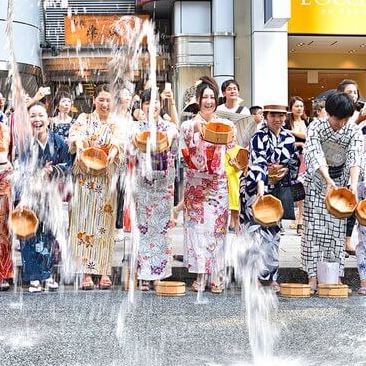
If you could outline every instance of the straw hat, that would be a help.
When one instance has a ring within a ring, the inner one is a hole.
[[[268,104],[263,106],[263,112],[273,112],[282,113],[286,113],[288,112],[287,108],[289,108],[285,105],[273,104]]]

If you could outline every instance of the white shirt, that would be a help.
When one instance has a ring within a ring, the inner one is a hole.
[[[235,107],[231,108],[226,107],[226,105],[224,104],[219,105],[217,108],[218,111],[222,111],[234,113],[238,113],[235,111],[237,111],[239,107],[239,102]],[[250,115],[250,112],[248,108],[244,106],[241,111],[240,114],[246,115],[244,116]]]

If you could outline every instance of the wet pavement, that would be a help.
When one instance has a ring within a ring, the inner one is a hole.
[[[236,289],[221,295],[204,294],[208,304],[196,304],[196,295],[191,292],[180,298],[159,297],[153,293],[136,292],[135,306],[128,306],[126,293],[118,290],[106,291],[78,292],[68,289],[64,292],[32,294],[19,292],[0,293],[0,366],[20,365],[54,366],[163,365],[251,365],[251,356],[248,335],[240,294]],[[274,365],[366,365],[366,298],[355,295],[345,299],[323,299],[316,297],[308,299],[279,299],[279,310],[273,317],[273,321],[280,329],[274,352],[276,359],[266,364]]]

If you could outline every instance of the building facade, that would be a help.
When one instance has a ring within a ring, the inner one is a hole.
[[[8,71],[14,55],[21,77],[23,86],[27,92],[33,95],[37,89],[42,80],[42,65],[40,44],[42,35],[41,24],[41,13],[38,0],[17,0],[12,3],[8,0],[2,0],[0,3],[0,47],[1,51],[0,62],[0,91],[7,96],[9,91],[9,86],[7,82],[8,76]],[[13,12],[13,22],[9,24],[6,20],[10,17],[9,11]],[[8,46],[12,43],[11,51]],[[7,24],[11,27],[7,31]]]
[[[26,90],[31,93],[41,84],[51,86],[53,95],[58,89],[68,89],[73,93],[81,111],[91,107],[91,96],[97,84],[108,82],[108,63],[111,58],[111,47],[106,40],[115,20],[124,15],[135,15],[155,21],[158,37],[157,80],[160,85],[167,81],[173,82],[178,108],[182,110],[184,92],[203,74],[213,75],[220,85],[226,79],[235,77],[241,86],[241,95],[247,105],[262,104],[269,102],[287,103],[289,95],[303,96],[309,109],[312,99],[325,90],[333,88],[341,79],[350,78],[359,82],[361,94],[366,95],[366,30],[362,23],[366,13],[366,2],[346,0],[211,0],[193,1],[155,0],[28,0],[14,0],[15,7],[14,32],[14,50]],[[0,34],[3,48],[0,63],[0,79],[4,88],[10,57],[6,46],[8,37],[5,31],[9,0],[0,1]],[[135,82],[147,79],[146,49],[136,67]]]

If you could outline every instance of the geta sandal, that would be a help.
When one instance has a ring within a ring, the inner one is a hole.
[[[141,281],[140,284],[139,288],[140,290],[141,291],[146,292],[150,291],[150,281]]]
[[[99,283],[99,288],[103,290],[110,289],[112,285],[112,283],[109,277],[107,276],[102,276],[102,277]]]
[[[192,290],[196,292],[204,292],[205,290],[205,286],[204,284],[200,284],[196,279],[192,284]]]
[[[86,276],[80,286],[81,290],[93,290],[95,285],[94,284],[94,283],[90,276]]]

